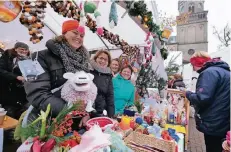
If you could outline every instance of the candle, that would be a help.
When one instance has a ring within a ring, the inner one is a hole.
[[[131,119],[130,118],[126,116],[122,116],[120,124],[120,128],[123,130],[126,130],[130,128],[130,123]]]

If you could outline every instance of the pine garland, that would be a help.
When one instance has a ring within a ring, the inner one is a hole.
[[[129,9],[129,12],[128,12],[130,16],[136,17],[140,16],[141,18],[141,23],[146,25],[148,27],[149,31],[156,34],[160,37],[161,37],[162,33],[162,31],[161,31],[159,26],[153,22],[153,15],[151,11],[148,11],[147,6],[144,1],[145,0],[141,0],[139,1],[134,3],[132,8],[131,6],[133,2],[134,1],[124,1],[126,4],[126,8]],[[160,41],[162,41],[161,38]]]

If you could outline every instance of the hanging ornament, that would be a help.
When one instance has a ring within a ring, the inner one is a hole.
[[[148,21],[148,17],[146,16],[144,16],[144,20],[143,18],[144,22],[147,22]]]
[[[50,5],[54,10],[56,12],[64,17],[72,18],[78,20],[79,20],[80,16],[80,8],[76,8],[72,1],[71,0],[61,1],[62,0],[58,1],[53,1],[49,0],[48,2]]]
[[[121,54],[119,58],[120,64],[120,65],[125,66],[129,64],[129,59],[127,55],[125,54]]]
[[[173,30],[170,26],[168,26],[164,27],[164,28],[161,36],[162,40],[167,42],[169,38],[170,37]]]
[[[112,30],[115,26],[115,24],[113,20],[109,23],[109,26]]]
[[[164,60],[167,59],[168,54],[168,50],[164,47],[160,49],[160,51],[161,55]]]
[[[116,5],[115,0],[113,3],[112,1],[111,8],[109,16],[109,23],[113,21],[115,26],[117,26],[118,22],[118,17]]]
[[[94,13],[98,6],[99,2],[100,1],[85,1],[84,5],[84,9],[85,13]]]
[[[3,22],[10,22],[14,20],[20,13],[22,9],[22,7],[20,3],[20,1],[16,1],[9,0],[5,1],[0,1],[0,21]]]
[[[143,24],[144,28],[148,28],[147,24]]]
[[[24,1],[23,8],[23,10],[21,16],[19,20],[20,20],[21,24],[25,25],[28,29],[31,36],[30,41],[35,44],[36,43],[40,42],[43,38],[42,28],[44,27],[43,21],[45,16],[46,15],[44,15],[47,2],[43,1],[37,1],[33,2],[29,1]]]
[[[151,52],[154,57],[156,53],[156,49],[155,42],[152,42],[152,47]]]
[[[160,42],[159,38],[154,38],[154,42],[155,42],[157,48],[160,49],[162,48],[161,41]]]
[[[78,30],[81,34],[84,34],[85,32],[85,28],[84,25],[85,27],[84,13],[82,9],[80,16],[80,20]]]
[[[94,13],[95,19],[96,17],[97,31],[98,36],[99,35],[103,35],[103,31],[104,31],[101,25],[100,20],[101,15],[99,11],[96,9]]]
[[[140,15],[136,17],[139,19],[140,21],[142,18]]]

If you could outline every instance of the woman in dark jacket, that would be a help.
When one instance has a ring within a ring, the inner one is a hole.
[[[66,103],[61,97],[60,91],[52,93],[52,90],[61,87],[67,80],[63,78],[63,74],[67,72],[71,72],[75,73],[77,71],[82,71],[89,72],[89,55],[87,51],[83,45],[83,41],[85,33],[78,31],[79,22],[75,20],[68,20],[63,23],[62,28],[62,35],[54,39],[48,41],[46,44],[47,49],[42,51],[38,51],[38,59],[37,59],[44,71],[45,72],[39,75],[35,81],[29,82],[25,84],[25,89],[27,94],[27,98],[34,108],[32,114],[37,115],[41,110],[45,111],[49,103],[51,105],[51,109],[52,117],[56,117],[66,104]],[[88,116],[82,118],[83,126],[89,118]]]
[[[93,69],[91,72],[94,76],[94,80],[93,81],[97,87],[98,88],[98,92],[97,97],[95,101],[95,108],[99,116],[102,115],[104,110],[106,110],[109,117],[111,117],[113,116],[115,112],[114,103],[114,95],[113,90],[112,77],[113,77],[110,69],[111,57],[108,51],[106,51],[100,50],[102,51],[98,51],[91,62],[91,65]]]
[[[228,64],[218,59],[211,59],[207,53],[208,52],[197,52],[191,57],[190,61],[193,67],[194,71],[198,71],[199,75],[196,86],[196,91],[195,93],[188,91],[186,92],[186,96],[190,102],[195,108],[195,112],[196,126],[198,130],[204,133],[204,137],[206,146],[206,152],[222,152],[222,141],[225,137],[226,133],[230,130],[230,69]]]
[[[24,60],[30,58],[30,54],[28,45],[24,43],[18,41],[13,49],[6,50],[3,54],[0,59],[0,68],[1,88],[1,94],[0,92],[1,99],[1,103],[6,110],[8,111],[7,114],[15,118],[19,118],[21,112],[25,104],[27,103],[25,91],[23,86],[24,80],[24,79],[20,70],[18,66],[18,61]]]

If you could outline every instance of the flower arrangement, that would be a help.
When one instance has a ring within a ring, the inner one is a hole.
[[[45,112],[41,110],[39,117],[34,120],[35,121],[30,122],[25,126],[23,126],[21,122],[19,124],[15,132],[15,137],[21,137],[15,139],[19,139],[21,138],[23,142],[24,142],[22,146],[19,147],[18,151],[25,151],[25,147],[27,146],[27,151],[40,152],[49,152],[55,149],[55,151],[64,152],[69,150],[80,143],[81,137],[77,132],[73,131],[72,132],[73,117],[81,116],[85,115],[85,111],[82,110],[84,105],[84,101],[80,101],[70,107],[66,107],[60,112],[56,118],[52,118],[49,116],[51,107],[49,103]]]

